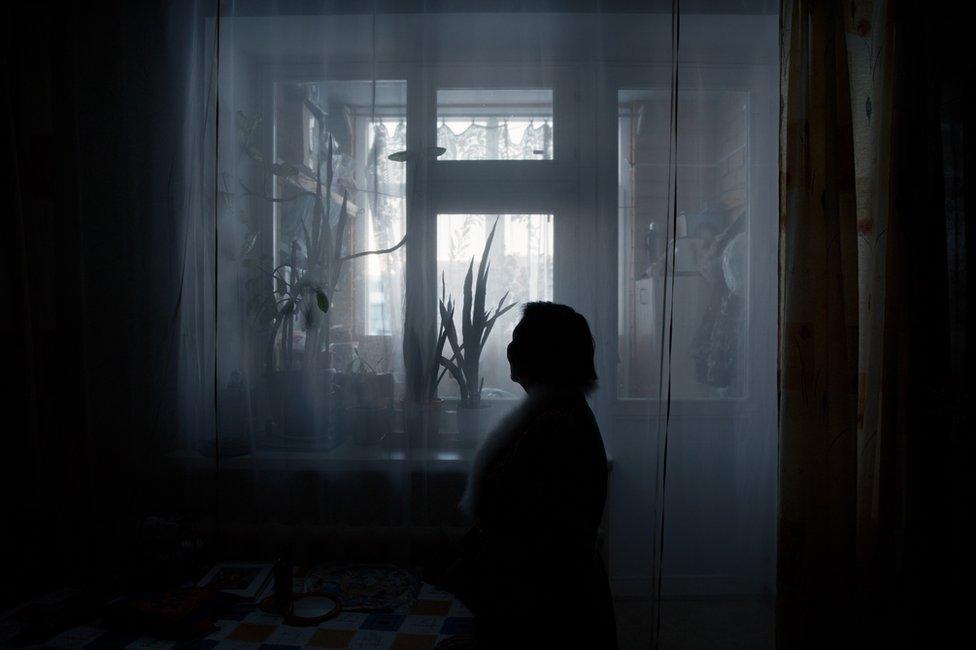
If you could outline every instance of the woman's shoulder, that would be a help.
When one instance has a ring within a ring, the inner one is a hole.
[[[520,440],[530,448],[539,448],[548,453],[572,456],[582,454],[599,452],[604,455],[601,435],[595,418],[585,399],[581,397],[556,402],[539,411],[532,421],[527,423],[525,434]]]
[[[537,415],[529,425],[535,428],[545,429],[558,428],[578,430],[598,431],[598,427],[594,416],[585,398],[581,395],[570,395],[554,397],[539,409]]]

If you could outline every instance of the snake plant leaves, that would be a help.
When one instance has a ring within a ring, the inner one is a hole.
[[[486,296],[488,271],[490,267],[489,256],[498,223],[497,217],[485,244],[481,260],[479,266],[475,297],[474,300],[474,309],[475,317],[479,319],[483,328],[485,313],[484,311]]]

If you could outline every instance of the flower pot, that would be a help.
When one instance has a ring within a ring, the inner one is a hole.
[[[330,370],[302,371],[276,371],[269,376],[272,414],[275,422],[278,436],[298,444],[314,444],[334,434],[332,423],[332,396],[334,371]]]
[[[355,444],[362,446],[374,445],[380,443],[390,432],[392,428],[393,413],[391,406],[357,406],[344,409],[343,414],[347,431]]]
[[[498,409],[483,403],[475,407],[459,405],[457,409],[457,420],[458,440],[462,445],[471,446],[479,444],[497,424],[499,417]]]
[[[337,403],[343,409],[355,407],[379,406],[387,406],[392,404],[394,395],[394,376],[389,373],[373,374],[341,372],[335,375],[334,381]]]
[[[443,408],[443,399],[437,398],[427,402],[421,402],[403,401],[402,408],[403,428],[410,447],[421,448],[436,445],[440,428],[441,413]]]

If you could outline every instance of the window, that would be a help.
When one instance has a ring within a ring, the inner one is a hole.
[[[553,216],[546,214],[439,214],[437,218],[437,274],[447,297],[452,297],[456,305],[455,318],[457,331],[461,333],[461,311],[465,276],[473,263],[475,276],[487,238],[494,227],[495,234],[489,256],[490,265],[486,290],[486,309],[493,311],[499,304],[522,303],[538,300],[553,300]],[[521,389],[510,380],[506,349],[512,333],[520,317],[520,310],[515,308],[502,315],[495,324],[481,356],[481,374],[484,379],[483,397],[487,399],[515,397],[522,394]],[[443,381],[440,388],[442,396],[456,396],[457,385],[450,381]]]
[[[399,242],[405,234],[406,218],[406,170],[403,164],[390,160],[389,155],[406,150],[406,121],[398,118],[390,121],[378,120],[368,125],[368,150],[370,154],[366,172],[368,201],[366,219],[366,249],[371,250],[387,249]],[[366,312],[365,333],[370,336],[393,336],[402,326],[403,251],[397,251],[391,254],[367,256],[364,261],[364,274],[366,286]]]
[[[402,81],[349,81],[279,83],[276,89],[274,144],[276,167],[274,245],[275,267],[282,268],[280,285],[304,283],[322,287],[331,302],[327,315],[319,316],[310,300],[278,336],[291,336],[292,344],[275,346],[283,351],[276,365],[279,369],[292,368],[311,355],[319,357],[316,365],[344,369],[361,360],[377,371],[402,374],[402,334],[404,279],[404,249],[396,247],[406,232],[406,182],[404,165],[389,159],[391,154],[406,149],[406,83]],[[356,256],[367,251],[388,252]],[[311,340],[317,349],[306,350]]]
[[[553,95],[551,89],[443,89],[437,91],[437,145],[445,149],[439,160],[551,160],[553,156]]]
[[[746,383],[746,343],[748,332],[749,202],[748,93],[733,91],[690,90],[679,95],[677,152],[670,151],[670,91],[666,90],[622,90],[618,92],[619,342],[618,394],[622,397],[658,397],[662,349],[671,349],[670,374],[671,396],[676,399],[712,399],[744,396]],[[676,228],[671,232],[669,164],[676,155]],[[665,267],[665,255],[673,255],[673,266]],[[664,297],[673,288],[673,302]]]

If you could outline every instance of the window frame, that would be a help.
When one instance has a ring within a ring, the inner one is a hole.
[[[437,215],[448,213],[499,214],[552,214],[554,223],[553,300],[574,303],[572,266],[565,263],[576,252],[570,250],[577,221],[579,131],[577,71],[574,66],[541,66],[530,69],[517,65],[457,65],[424,66],[420,103],[422,140],[419,151],[431,152],[437,145],[437,90],[467,88],[551,88],[553,93],[553,158],[549,160],[438,160],[431,155],[421,157],[417,164],[426,180],[420,191],[424,193],[424,200],[408,203],[408,213],[414,214],[407,231],[416,232],[425,239],[423,261],[406,274],[408,287],[413,283],[423,297],[419,302],[408,301],[407,317],[429,332],[436,332],[439,286],[436,274]]]
[[[411,79],[412,66],[400,64],[389,64],[375,65],[364,63],[342,63],[329,65],[327,71],[320,65],[308,63],[270,63],[261,65],[258,73],[259,85],[258,102],[262,115],[270,116],[263,131],[262,147],[264,151],[271,151],[273,160],[277,160],[278,139],[276,131],[278,122],[276,91],[279,84],[362,82],[400,82],[405,84],[406,94],[404,113],[407,145],[410,149],[411,135],[416,135],[417,129],[411,126],[410,111],[410,89],[416,78]],[[274,203],[260,206],[252,205],[250,209],[263,209],[269,218],[265,220],[268,230],[262,233],[262,241],[266,242],[262,254],[274,257],[278,248],[278,232],[279,206]],[[368,317],[368,289],[363,282],[363,294],[354,300],[358,312],[355,317],[356,322],[362,323],[363,335],[368,335],[365,330]],[[409,206],[410,174],[408,169],[406,176],[407,222],[405,228],[409,231]],[[273,183],[273,194],[277,199],[278,183]],[[404,282],[408,281],[405,269]]]
[[[438,286],[436,276],[436,218],[439,213],[544,213],[554,215],[554,300],[569,303],[588,316],[598,347],[597,362],[602,388],[593,398],[608,413],[646,417],[648,405],[658,403],[655,397],[621,397],[617,392],[618,226],[617,197],[618,189],[617,92],[625,89],[670,88],[670,65],[594,65],[585,62],[535,66],[470,64],[430,65],[414,62],[329,64],[327,74],[316,64],[266,64],[261,67],[260,99],[264,115],[274,115],[274,84],[284,82],[333,81],[406,81],[407,150],[413,154],[406,163],[407,234],[404,313],[417,331],[436,337]],[[553,160],[439,161],[431,153],[437,142],[437,89],[484,88],[493,85],[500,88],[553,88]],[[768,65],[696,65],[695,84],[682,83],[680,89],[736,90],[750,94],[748,132],[750,157],[761,147],[775,147],[776,131],[755,128],[761,109],[777,91],[757,70]],[[775,333],[776,283],[756,272],[756,250],[775,250],[777,231],[763,233],[763,225],[750,219],[750,266],[750,316],[747,363],[752,363],[762,341]],[[673,400],[673,413],[727,413],[749,408],[750,399],[776,387],[765,386],[750,368],[744,397],[698,400]],[[752,159],[747,183],[751,213],[760,209],[775,215],[776,173],[757,178],[752,173],[759,163]],[[752,295],[771,305],[772,312],[754,319]],[[274,132],[267,128],[265,147],[273,151]],[[775,157],[762,165],[775,169]]]
[[[670,399],[672,415],[698,415],[728,417],[738,413],[756,411],[768,395],[775,395],[775,384],[769,385],[754,367],[771,354],[762,344],[775,336],[777,300],[776,265],[759,251],[776,250],[778,227],[768,228],[764,218],[777,219],[777,173],[768,173],[778,162],[775,142],[779,130],[756,128],[763,109],[779,89],[762,84],[763,75],[756,73],[766,65],[711,65],[686,66],[683,76],[695,82],[679,81],[678,92],[703,90],[743,92],[749,97],[747,127],[747,197],[749,250],[746,349],[743,359],[747,365],[745,386],[742,396],[719,398],[696,398]],[[623,90],[671,90],[671,70],[670,65],[621,65],[607,67],[600,84],[598,118],[602,191],[600,212],[613,234],[606,241],[607,249],[614,252],[601,259],[600,268],[613,267],[615,290],[603,313],[609,331],[617,333],[620,288],[617,276],[619,260],[618,165],[619,158],[618,117],[618,93]],[[629,397],[621,395],[618,387],[617,364],[614,364],[610,402],[616,416],[643,417],[661,401],[656,397]],[[762,162],[762,150],[770,145],[770,135],[763,131],[774,131],[770,160]]]

